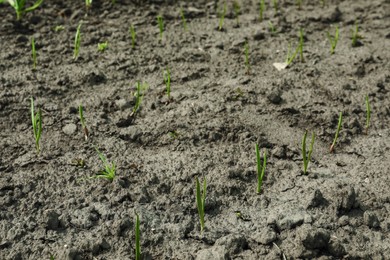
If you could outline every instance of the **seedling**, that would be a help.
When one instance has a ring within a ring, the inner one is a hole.
[[[249,55],[249,46],[247,40],[245,43],[245,63],[247,70],[247,74],[250,74],[250,70]]]
[[[116,171],[116,166],[114,162],[110,163],[108,163],[106,157],[99,151],[97,147],[95,147],[95,149],[97,152],[101,161],[102,161],[104,168],[101,172],[97,173],[95,176],[89,177],[92,178],[104,178],[112,182],[115,177]]]
[[[135,103],[131,116],[134,116],[138,111],[140,107],[142,100],[144,96],[144,92],[145,92],[147,88],[147,84],[141,84],[138,80],[136,87],[136,93],[135,91],[134,95],[136,99]]]
[[[33,36],[31,39],[31,42],[32,54],[33,66],[33,70],[37,69],[36,68],[37,62],[36,50],[35,45],[35,41]]]
[[[263,160],[263,165],[261,165],[261,162],[259,148],[257,143],[255,146],[256,153],[257,167],[257,175],[258,179],[257,188],[257,193],[260,194],[263,180],[264,174],[265,176],[266,162],[266,151],[264,151]]]
[[[238,27],[239,25],[239,17],[240,7],[239,3],[235,0],[234,2],[233,0],[233,7],[236,19],[236,23]]]
[[[331,36],[329,32],[327,32],[327,36],[330,42],[331,46],[330,54],[334,54],[336,46],[337,46],[337,44],[339,37],[339,30],[338,26],[336,26],[335,35],[333,36]]]
[[[136,33],[133,25],[131,23],[130,28],[131,29],[129,29],[132,40],[132,46],[133,50],[135,48],[136,40]]]
[[[82,125],[85,141],[87,141],[89,136],[89,132],[85,122],[85,119],[83,115],[83,108],[81,104],[79,106],[79,113],[80,121]]]
[[[295,51],[296,52],[291,53],[291,45],[289,42],[288,54],[287,52],[286,62],[285,62],[288,67],[291,64],[295,58],[297,54],[300,50],[300,45],[298,45]]]
[[[200,222],[201,228],[201,232],[203,232],[205,225],[204,220],[205,212],[205,208],[206,190],[206,178],[204,178],[203,187],[203,191],[201,195],[201,190],[199,180],[200,179],[196,178],[196,200],[198,211]]]
[[[303,62],[304,62],[303,52],[304,38],[303,29],[300,29],[300,33],[299,34],[300,36],[299,43],[298,47],[300,55],[300,61]]]
[[[98,43],[98,51],[103,52],[107,49],[108,45],[108,44],[107,40],[106,42],[100,43]]]
[[[274,35],[276,34],[276,29],[272,22],[270,21],[268,22],[269,26],[269,30],[273,36]]]
[[[158,17],[157,15],[157,20],[159,28],[160,34],[160,41],[162,41],[163,37],[164,26],[163,19],[161,15],[159,15]]]
[[[140,241],[140,222],[138,213],[136,213],[136,217],[135,234],[135,252],[136,260],[141,260],[141,256]]]
[[[170,71],[168,67],[163,74],[164,79],[166,86],[166,93],[168,98],[168,102],[171,98],[170,94],[171,92],[171,80]]]
[[[66,28],[62,25],[58,25],[54,27],[54,31],[57,32],[64,30]]]
[[[301,10],[302,6],[302,0],[296,0],[296,4],[297,4],[299,10]]]
[[[361,44],[359,40],[363,38],[358,32],[359,26],[358,28],[358,23],[356,20],[355,29],[356,30],[352,31],[352,47],[357,47]]]
[[[366,125],[365,129],[367,135],[368,134],[369,124],[370,126],[371,110],[368,96],[367,94],[365,99],[366,107]]]
[[[322,8],[323,7],[325,7],[326,1],[324,0],[320,0]]]
[[[260,4],[259,15],[259,19],[261,23],[263,20],[263,14],[265,10],[265,0],[260,0]]]
[[[25,13],[30,12],[34,10],[40,6],[42,4],[43,0],[37,0],[31,7],[27,8],[25,7],[26,1],[27,0],[8,0],[8,3],[13,7],[15,11],[17,16],[17,20],[20,21],[24,15]]]
[[[92,0],[85,0],[86,9],[89,10],[90,9],[92,4]]]
[[[218,26],[219,31],[222,31],[223,29],[224,20],[226,13],[227,8],[226,3],[225,1],[224,3],[223,10],[221,11],[219,17],[220,15],[219,22],[219,28]]]
[[[311,155],[312,155],[315,138],[315,135],[313,131],[312,136],[312,137],[310,145],[309,151],[307,154],[306,149],[306,141],[307,133],[308,131],[306,130],[303,137],[302,142],[302,148],[303,166],[303,170],[305,175],[307,172],[307,168],[309,163],[311,159]]]
[[[80,23],[77,28],[76,35],[75,33],[74,48],[74,52],[73,59],[76,60],[77,60],[79,53],[81,39],[81,35],[80,31],[81,27],[82,24]]]
[[[275,11],[275,13],[277,13],[279,9],[279,7],[278,0],[272,0],[273,7]]]
[[[180,14],[182,21],[184,30],[187,31],[188,31],[188,29],[186,19],[184,15],[183,9],[181,7],[180,10]]]
[[[39,109],[37,114],[35,114],[34,109],[34,100],[31,96],[31,115],[33,131],[34,136],[35,140],[36,150],[38,155],[40,152],[40,145],[39,143],[42,132],[42,116],[41,109]]]
[[[330,152],[332,153],[334,150],[334,148],[336,144],[340,130],[341,130],[342,122],[342,112],[340,112],[339,118],[338,125],[335,136],[334,140],[331,146],[330,147]]]

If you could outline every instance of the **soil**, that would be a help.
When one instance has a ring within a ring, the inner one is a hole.
[[[141,248],[143,259],[386,259],[390,254],[390,174],[390,33],[390,2],[386,0],[357,0],[335,1],[304,1],[300,10],[294,1],[279,1],[278,13],[267,3],[263,22],[258,19],[259,1],[239,1],[241,6],[238,24],[229,0],[222,31],[218,29],[221,4],[211,1],[116,1],[95,1],[87,12],[83,1],[44,1],[46,2],[19,22],[9,4],[0,4],[0,109],[0,259],[76,259],[135,259],[135,212],[140,216]],[[205,231],[201,233],[195,198],[195,178],[208,180],[205,210]],[[33,96],[36,109],[42,108],[43,133],[40,141],[41,151],[37,156],[31,123],[30,100]],[[317,137],[307,175],[302,172],[301,140],[307,128],[309,140],[313,131]],[[301,27],[304,33],[303,63],[298,56],[286,69],[279,71],[272,64],[285,61],[289,46],[295,51]],[[104,169],[95,146],[117,167],[113,182],[103,178],[90,178]],[[257,195],[256,142],[262,155],[267,152],[267,164],[261,193]],[[133,115],[136,81],[147,83],[139,111]],[[334,34],[337,24],[341,34],[335,52],[332,56],[327,33]],[[73,59],[74,36],[81,22],[81,45],[78,60]],[[85,120],[90,134],[85,142],[78,112],[79,103],[83,105]],[[334,152],[328,152],[337,128],[340,111],[343,115],[342,127]],[[166,98],[163,74],[168,67],[171,74],[171,99]],[[30,37],[35,37],[37,53],[37,69],[32,69]],[[370,124],[366,135],[366,94],[370,102],[372,114]],[[352,47],[351,33],[358,23],[360,37],[358,46]],[[161,42],[156,16],[162,15],[165,28]],[[137,35],[134,49],[129,32],[130,23],[134,25]],[[180,15],[181,6],[187,21],[188,31],[184,31]],[[109,46],[103,53],[97,50],[97,44],[107,41]],[[248,43],[250,71],[245,62],[245,42]],[[270,21],[276,32],[269,31]],[[53,30],[62,24],[63,30]]]

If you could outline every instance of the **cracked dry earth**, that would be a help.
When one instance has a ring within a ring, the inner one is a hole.
[[[388,0],[326,1],[304,1],[301,9],[292,1],[280,1],[277,14],[267,0],[263,22],[258,19],[259,1],[240,1],[239,26],[229,0],[222,32],[217,30],[222,2],[196,1],[95,1],[87,14],[82,1],[54,1],[44,1],[41,7],[26,15],[21,23],[16,22],[12,8],[6,2],[0,5],[0,259],[72,259],[135,259],[135,212],[139,212],[141,223],[141,251],[144,259],[384,259],[390,255],[390,181],[389,177],[390,159],[390,62],[390,4]],[[42,111],[43,130],[40,155],[36,154],[30,118],[30,97]],[[208,180],[205,213],[205,231],[201,233],[195,198],[195,177]],[[289,43],[295,48],[301,27],[304,32],[304,63],[297,58],[287,69],[279,71],[272,64],[285,61]],[[301,140],[306,129],[316,134],[313,155],[306,175],[302,172]],[[269,156],[261,194],[256,194],[256,143]],[[103,179],[88,179],[103,169],[94,145],[117,166],[114,182]],[[135,102],[134,93],[137,80],[149,84],[136,117],[130,117]],[[74,34],[82,21],[80,54],[76,61],[72,59]],[[90,132],[90,139],[85,142],[78,114],[78,104],[84,105],[84,116]],[[334,55],[330,55],[330,44],[326,36],[327,32],[333,33],[339,25],[340,37]],[[336,132],[339,112],[343,112],[342,128],[334,153],[328,151]],[[167,67],[171,73],[171,101],[167,102],[163,73]],[[35,37],[38,59],[37,71],[32,70],[30,37]],[[369,98],[372,112],[370,126],[366,135],[365,95]],[[361,37],[357,47],[351,47],[351,33],[357,21]],[[165,29],[160,42],[156,15],[163,16]],[[137,35],[137,44],[133,50],[129,33],[130,24],[134,25]],[[250,74],[246,71],[244,48],[248,42]],[[180,6],[187,20],[188,31],[184,31],[180,17]],[[97,44],[107,41],[109,46],[105,52],[97,52]],[[275,33],[269,31],[269,21],[275,26]],[[53,31],[60,24],[64,30]]]

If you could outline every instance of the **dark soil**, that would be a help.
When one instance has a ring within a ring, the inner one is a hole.
[[[139,213],[141,221],[141,250],[145,259],[341,259],[386,259],[390,254],[390,171],[390,33],[390,3],[386,0],[324,1],[303,1],[302,10],[298,9],[294,1],[279,1],[280,10],[276,13],[267,1],[263,22],[258,21],[259,1],[242,1],[238,25],[229,0],[222,32],[217,30],[221,6],[211,1],[116,1],[94,1],[88,16],[82,1],[54,1],[48,1],[18,23],[9,4],[1,3],[0,47],[0,259],[49,259],[51,254],[57,259],[135,259],[135,212]],[[207,180],[205,231],[201,233],[195,198],[195,177]],[[42,108],[43,126],[40,155],[36,153],[30,114],[30,97],[35,99],[36,109]],[[300,27],[304,32],[304,63],[298,57],[286,70],[278,71],[272,63],[285,61],[290,42],[292,50],[297,46]],[[316,134],[313,156],[306,175],[302,172],[301,140],[306,129]],[[105,179],[92,179],[103,167],[94,146],[117,165],[116,178],[111,182]],[[259,145],[262,155],[266,150],[268,161],[261,194],[256,194],[257,181],[255,143]],[[137,80],[148,84],[139,112],[131,117]],[[72,57],[75,31],[82,21],[80,56],[75,62]],[[83,105],[90,138],[85,142],[78,114],[79,103]],[[331,55],[327,32],[334,34],[336,24],[341,30],[335,54]],[[340,111],[344,113],[342,127],[334,153],[328,151],[335,135]],[[171,70],[172,98],[167,100],[163,75],[167,67]],[[38,62],[36,71],[32,70],[30,39],[33,35],[36,43]],[[357,21],[361,37],[358,47],[352,47],[351,33]],[[370,126],[366,135],[366,94],[370,101],[372,113]],[[156,18],[160,13],[164,19],[165,30],[161,43]],[[132,50],[129,29],[131,23],[137,31],[137,46]],[[245,41],[249,44],[250,74],[245,65]],[[184,31],[180,17],[180,5],[187,19],[188,32]],[[98,52],[97,44],[108,41],[106,52]],[[277,30],[274,34],[268,30],[270,20]],[[63,25],[65,30],[53,31],[57,25]]]

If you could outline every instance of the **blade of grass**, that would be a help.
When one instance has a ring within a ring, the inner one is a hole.
[[[141,256],[140,241],[140,221],[138,213],[136,213],[136,217],[135,234],[135,241],[136,243],[135,248],[135,252],[136,260],[141,260]]]
[[[133,25],[131,23],[130,28],[131,29],[129,29],[132,40],[132,49],[134,49],[136,44],[136,33]]]
[[[206,180],[204,177],[203,187],[203,191],[201,195],[201,190],[200,183],[198,178],[196,178],[196,200],[198,211],[200,221],[201,229],[201,234],[204,230],[205,224],[204,222],[205,210],[206,189],[206,185],[207,187]]]
[[[80,23],[77,28],[76,35],[75,33],[74,48],[74,52],[73,59],[76,60],[77,60],[79,53],[80,46],[81,40],[81,35],[80,31],[82,23]]]
[[[187,32],[188,30],[186,19],[184,15],[184,12],[182,8],[180,8],[180,15],[181,17],[184,30],[185,31]]]
[[[341,130],[342,122],[342,112],[340,112],[339,117],[338,125],[335,136],[334,140],[330,148],[330,149],[331,154],[334,150],[334,148],[336,144],[340,130]]]
[[[338,26],[336,26],[335,35],[333,36],[331,36],[329,32],[327,32],[327,36],[331,45],[331,48],[330,53],[333,54],[334,54],[335,50],[336,47],[338,42],[339,36],[339,30]]]

